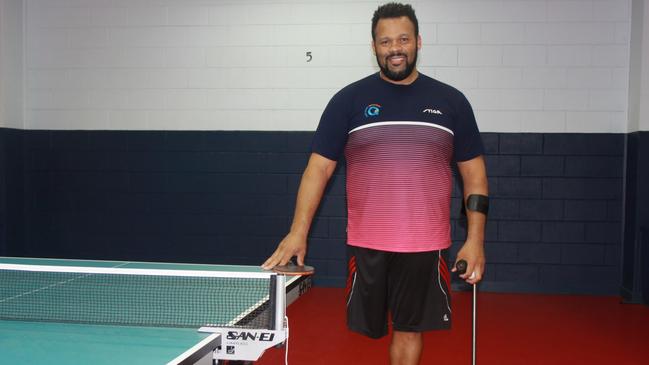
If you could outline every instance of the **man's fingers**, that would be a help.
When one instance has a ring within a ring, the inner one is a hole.
[[[287,265],[293,256],[297,256],[297,261],[298,265],[304,265],[304,259],[306,252],[306,247],[305,242],[300,242],[299,240],[291,239],[290,234],[281,242],[273,253],[261,266],[263,269],[268,270],[272,269],[276,266],[281,265]]]
[[[277,265],[281,260],[280,256],[282,255],[281,253],[281,249],[278,248],[262,265],[262,268],[267,270],[271,269]]]
[[[304,266],[304,258],[305,254],[303,253],[298,253],[297,256],[297,265],[302,266]]]
[[[261,266],[263,269],[268,270],[275,266],[275,260],[273,256],[272,256],[266,260]]]
[[[280,259],[279,264],[281,266],[287,265],[289,262],[292,256],[288,255],[289,256],[284,256]]]
[[[466,275],[462,276],[469,284],[475,284],[481,281],[482,279],[483,272],[483,268],[478,265],[474,265],[468,268]]]
[[[293,255],[290,253],[283,251],[285,250],[277,249],[273,255],[262,264],[262,269],[269,270],[279,265],[282,266],[287,264],[291,259]],[[300,262],[300,258],[298,255],[298,262]],[[303,263],[303,254],[301,259]]]

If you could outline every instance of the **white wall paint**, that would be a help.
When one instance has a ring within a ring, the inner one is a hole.
[[[0,0],[0,127],[15,128],[23,128],[24,112],[23,97],[24,76],[23,63],[23,6],[21,0]]]
[[[640,93],[641,107],[639,117],[639,130],[645,131],[649,131],[649,3],[644,0],[643,33],[643,41],[641,46],[642,58],[642,62],[641,89]]]
[[[633,20],[631,32],[630,73],[628,111],[628,130],[633,131],[642,130],[646,131],[649,130],[649,43],[649,4],[643,0],[633,0],[632,5],[632,18]]]
[[[231,130],[314,130],[329,97],[344,85],[377,70],[370,48],[370,19],[379,1],[203,0],[26,0],[26,92],[25,127],[32,129],[170,129]],[[626,132],[627,126],[631,0],[438,0],[412,2],[418,14],[424,44],[420,57],[419,70],[462,89],[473,104],[482,132]],[[309,50],[314,60],[305,62]]]
[[[5,0],[0,0],[0,127],[4,127],[6,123],[5,121],[6,117],[5,112],[6,114],[5,98],[4,96],[6,93],[4,85],[5,84],[4,80],[6,71],[5,66],[6,62],[4,58],[5,53],[4,49],[6,40],[2,29],[5,23],[4,19],[5,7]]]

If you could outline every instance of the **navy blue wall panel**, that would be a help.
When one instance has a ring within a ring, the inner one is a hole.
[[[297,177],[306,161],[310,135],[306,133],[176,132],[153,132],[25,131],[26,170],[25,175],[28,192],[26,202],[28,225],[36,228],[28,231],[23,247],[13,248],[16,253],[23,255],[117,259],[259,264],[287,231],[295,192],[287,189]],[[330,257],[323,257],[321,267],[325,268]]]
[[[488,227],[486,248],[488,264],[483,290],[529,292],[612,294],[617,292],[620,283],[619,266],[622,214],[621,214],[624,135],[582,134],[518,134],[484,133],[487,150],[487,165],[493,204]],[[455,249],[461,244],[464,232],[458,229],[454,233]]]
[[[36,256],[258,264],[270,253],[289,228],[301,174],[307,160],[312,132],[214,132],[22,131],[24,171],[24,239],[7,243],[10,254]],[[484,133],[492,206],[486,245],[488,264],[483,290],[532,292],[616,294],[619,288],[622,217],[622,172],[625,135],[575,134],[526,134]],[[317,214],[311,233],[308,262],[318,268],[317,283],[327,285],[343,285],[345,274],[345,234],[346,220],[344,161],[336,171]],[[460,212],[460,190],[456,182],[452,198],[453,257],[466,234]]]
[[[23,153],[23,135],[21,130],[0,128],[0,255],[12,253],[16,251],[9,249],[23,244],[24,238],[23,234],[25,226],[24,223],[24,177],[23,170],[24,166]]]
[[[636,132],[628,135],[627,142],[624,206],[624,230],[622,246],[622,273],[621,294],[625,301],[636,303],[644,302],[649,305],[649,188],[649,132]]]
[[[6,129],[0,128],[0,256],[7,254],[6,222],[7,217],[6,194],[6,180],[7,176],[6,161],[6,149],[5,136],[7,132]]]
[[[649,187],[649,132],[640,132],[639,142],[641,147],[640,151],[638,180],[638,184],[641,188],[641,194],[638,198],[640,208],[638,214],[638,220],[640,223],[639,241],[640,249],[639,256],[640,254],[640,271],[642,286],[641,286],[643,302],[649,305],[649,189],[646,187]]]

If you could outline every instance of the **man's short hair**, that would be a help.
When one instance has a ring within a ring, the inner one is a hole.
[[[372,35],[373,41],[375,38],[375,32],[377,24],[380,19],[391,18],[399,18],[405,16],[413,23],[415,31],[415,36],[419,35],[418,21],[416,17],[415,12],[411,5],[392,2],[379,6],[374,13],[372,20]]]

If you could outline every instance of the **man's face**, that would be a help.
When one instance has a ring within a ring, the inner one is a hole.
[[[402,81],[412,74],[416,66],[417,52],[421,45],[421,38],[415,35],[414,25],[406,16],[398,18],[390,18],[380,19],[376,25],[373,47],[377,60],[377,62],[384,76],[393,81]]]

